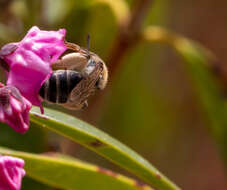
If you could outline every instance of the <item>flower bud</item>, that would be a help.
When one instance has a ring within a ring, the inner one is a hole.
[[[0,121],[6,123],[17,132],[21,133],[25,133],[29,128],[29,112],[32,106],[30,102],[25,98],[21,95],[18,89],[12,86],[3,86],[1,83],[0,88]]]
[[[24,160],[17,158],[9,156],[4,156],[0,155],[0,190],[20,190],[21,187],[22,179],[25,175],[25,170],[23,169],[24,165]]]

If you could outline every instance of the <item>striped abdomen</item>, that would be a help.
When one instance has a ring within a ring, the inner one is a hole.
[[[50,78],[47,80],[45,82],[42,86],[39,93],[42,98],[50,102],[55,103],[66,103],[71,92],[76,86],[83,78],[83,76],[79,73],[75,71],[69,70],[56,70],[58,71],[53,71],[53,72]]]

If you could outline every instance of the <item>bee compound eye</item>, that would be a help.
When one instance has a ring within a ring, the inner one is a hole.
[[[92,59],[90,59],[86,67],[84,72],[88,75],[90,75],[94,70],[96,66],[96,64],[94,60]]]

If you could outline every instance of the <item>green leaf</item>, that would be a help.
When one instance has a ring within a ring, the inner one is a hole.
[[[227,164],[227,153],[226,149],[227,145],[227,128],[226,105],[225,100],[223,96],[223,89],[222,84],[218,75],[214,75],[214,70],[212,70],[218,63],[214,55],[208,50],[203,47],[199,44],[193,41],[179,35],[175,33],[171,32],[159,27],[151,26],[145,29],[143,33],[143,40],[149,42],[156,42],[166,44],[170,46],[175,49],[178,54],[181,55],[185,62],[185,67],[193,81],[195,89],[198,95],[202,108],[208,119],[207,123],[216,138],[222,152],[223,157]]]
[[[49,109],[45,109],[45,115],[41,115],[38,108],[34,108],[30,116],[31,118],[31,122],[47,128],[59,134],[69,138],[74,141],[79,143],[84,146],[103,156],[113,162],[130,171],[157,189],[163,190],[166,189],[180,189],[170,181],[155,168],[147,161],[139,155],[118,141],[114,139],[108,135],[94,127],[80,120],[66,114]]]
[[[113,172],[109,170],[71,158],[56,154],[52,153],[52,157],[21,152],[8,150],[0,147],[0,153],[14,156],[19,157],[25,160],[25,165],[26,175],[41,182],[49,185],[56,188],[69,189],[73,190],[78,189],[82,190],[84,189],[88,190],[92,190],[96,188],[100,190],[107,190],[105,189],[114,190],[137,190],[141,189],[148,190],[152,190],[148,185],[141,184],[134,180]]]

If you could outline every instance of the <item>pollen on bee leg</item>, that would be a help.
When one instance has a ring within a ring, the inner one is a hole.
[[[74,70],[79,72],[83,70],[87,65],[88,60],[87,59],[83,54],[79,53],[70,53],[65,55],[58,60],[53,63],[52,64],[51,66],[53,70],[61,70],[59,69],[68,70]]]

